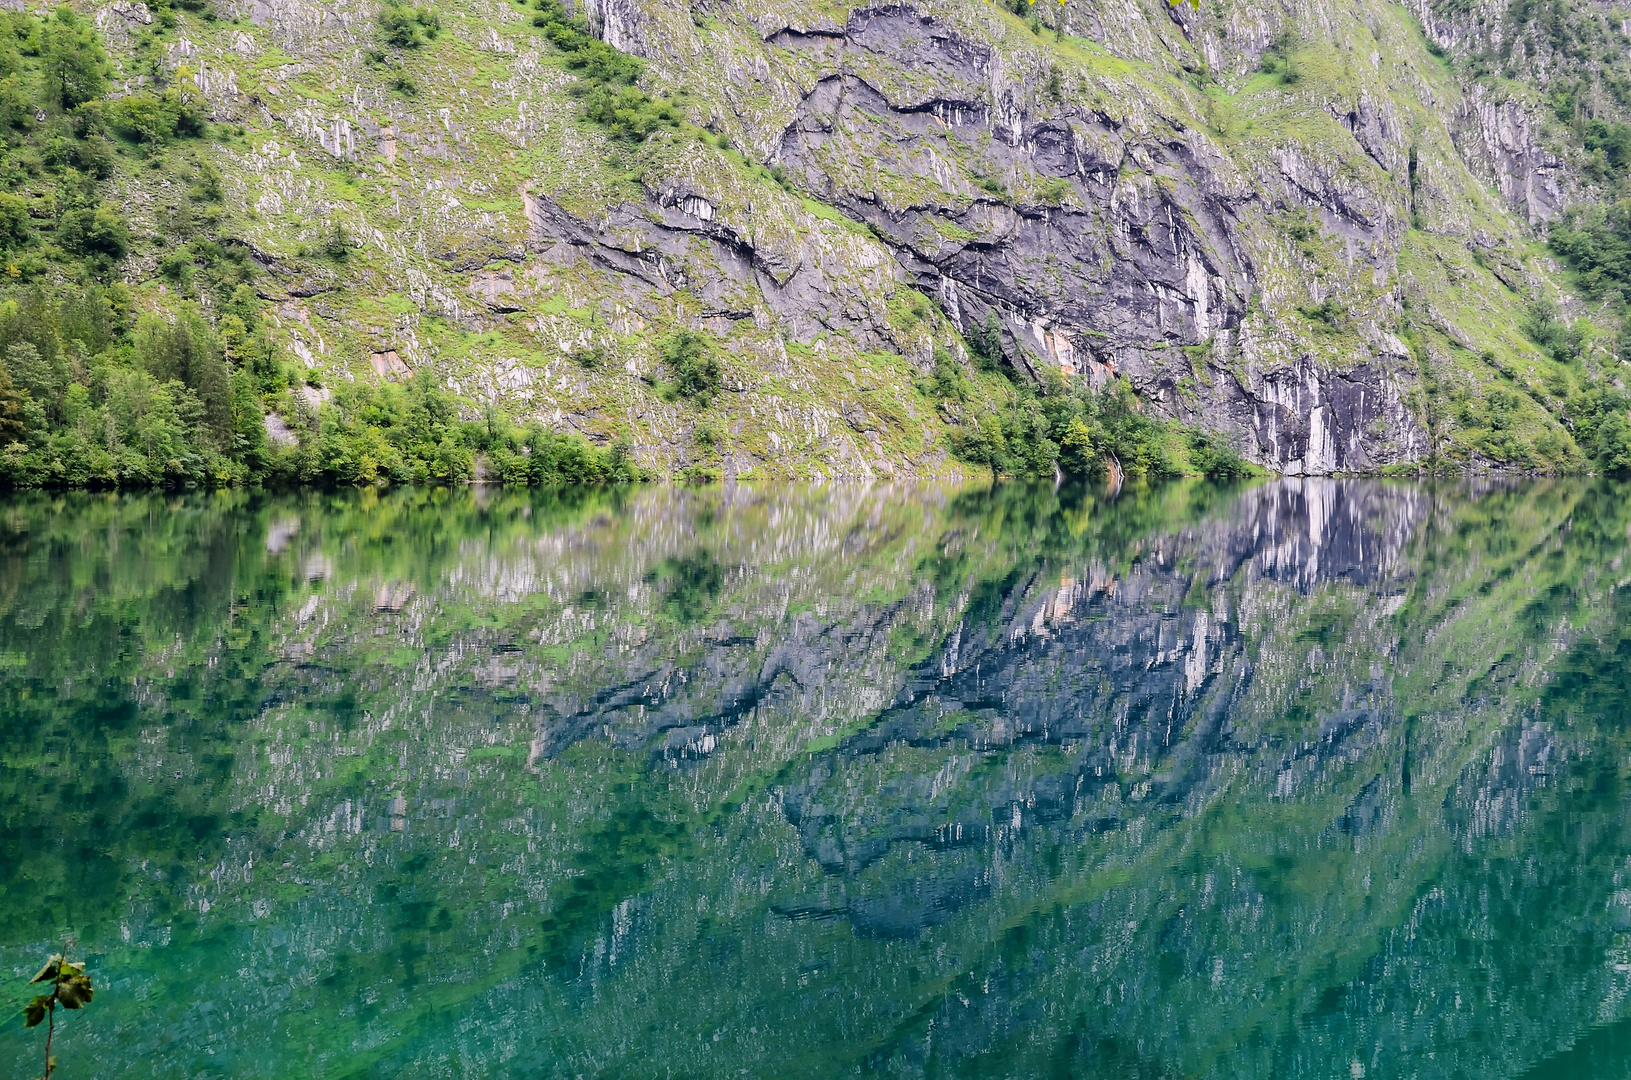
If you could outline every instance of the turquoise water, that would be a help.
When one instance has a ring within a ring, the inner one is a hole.
[[[1175,485],[1115,498],[1045,488],[785,487],[599,491],[14,497],[0,511],[0,1007],[21,1008],[26,978],[65,935],[90,962],[98,997],[58,1033],[63,1080],[81,1077],[1631,1077],[1631,488],[1590,481],[1473,486],[1291,480],[1233,489]],[[0,1030],[0,1077],[37,1077],[42,1040],[15,1021]]]

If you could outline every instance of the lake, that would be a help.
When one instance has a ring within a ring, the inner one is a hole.
[[[0,958],[8,1015],[27,999],[26,980],[65,935],[90,962],[97,999],[58,1027],[62,1079],[143,1077],[1627,1077],[1631,1059],[1631,486],[1593,480],[1419,484],[1292,479],[1232,488],[1177,484],[1109,496],[1065,488],[858,486],[14,496],[0,504]],[[0,1029],[0,1077],[37,1077],[43,1034]]]

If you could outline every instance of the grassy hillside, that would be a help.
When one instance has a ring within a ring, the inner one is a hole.
[[[687,15],[657,4],[607,31],[546,2],[252,6],[229,0],[6,13],[0,35],[0,123],[5,129],[0,306],[0,471],[10,485],[615,479],[1084,472],[1238,474],[1248,429],[1215,405],[1224,388],[1379,356],[1429,440],[1398,458],[1400,468],[1489,464],[1567,470],[1629,463],[1610,304],[1588,330],[1539,249],[1422,118],[1409,156],[1409,221],[1383,207],[1383,240],[1344,238],[1319,207],[1246,209],[1253,286],[1238,327],[1154,350],[1147,379],[1057,378],[1026,335],[1047,320],[1016,309],[968,319],[929,284],[915,254],[995,244],[1004,212],[1075,206],[1076,190],[1018,166],[996,175],[990,143],[967,143],[961,180],[910,175],[886,147],[859,145],[843,166],[886,216],[779,166],[778,139],[802,95],[832,67],[763,36],[777,9]],[[1329,109],[1330,95],[1456,93],[1409,19],[1374,23],[1382,84],[1314,31],[1279,37],[1250,73],[1195,67],[1208,47],[1128,35],[1118,56],[1094,40],[980,3],[954,2],[935,16],[985,41],[1036,98],[1029,109],[1122,107],[1134,128],[1155,114],[1195,118],[1186,136],[1219,159],[1221,183],[1249,190],[1262,170],[1310,168],[1346,198],[1392,200],[1405,179],[1360,153]],[[873,61],[876,84],[931,95],[946,86]],[[1175,183],[1136,151],[1124,167],[1130,191]],[[1582,217],[1575,235],[1612,227]]]

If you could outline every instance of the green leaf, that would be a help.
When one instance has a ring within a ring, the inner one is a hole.
[[[37,1026],[45,1020],[46,1008],[42,1003],[42,999],[38,997],[24,1008],[25,1020],[25,1028],[31,1028]]]
[[[90,980],[83,976],[72,976],[61,984],[58,990],[58,1000],[67,1009],[76,1010],[81,1008],[92,999],[93,989]]]
[[[63,958],[59,955],[50,958],[42,968],[30,982],[37,983],[54,980],[58,975]]]

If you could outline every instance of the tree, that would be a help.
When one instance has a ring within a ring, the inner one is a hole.
[[[102,96],[107,90],[104,53],[93,27],[76,16],[70,8],[62,7],[43,25],[44,92],[48,103],[61,110],[70,110]]]
[[[968,342],[971,352],[979,359],[981,368],[985,370],[995,370],[1005,359],[1002,331],[1000,320],[994,309],[987,312],[987,317],[983,326],[976,324],[968,336]]]
[[[21,247],[27,243],[33,231],[28,212],[27,199],[9,192],[0,192],[0,248]]]
[[[69,380],[66,364],[58,351],[50,358],[43,357],[37,347],[26,341],[18,341],[9,346],[5,354],[6,383],[7,389],[20,390],[29,395],[46,409],[50,419],[55,422],[61,422],[61,401]]]
[[[45,1046],[46,1064],[44,1078],[48,1080],[57,1064],[51,1052],[55,1023],[55,1010],[58,1005],[70,1010],[80,1010],[93,999],[93,988],[91,978],[85,974],[85,964],[68,962],[64,954],[58,954],[49,958],[30,984],[48,983],[51,987],[50,993],[37,995],[25,1008],[25,1027],[32,1028],[48,1020],[48,1034]]]
[[[234,427],[232,391],[221,344],[201,315],[192,309],[181,312],[172,326],[156,316],[145,316],[136,330],[136,353],[143,366],[160,382],[178,381],[195,394],[203,409],[203,417],[221,447],[230,446]]]
[[[1097,477],[1103,470],[1102,456],[1096,444],[1094,431],[1082,417],[1077,416],[1070,419],[1059,441],[1060,452],[1059,463],[1062,470],[1068,475],[1082,477]]]
[[[10,374],[4,365],[0,365],[0,449],[15,443],[24,443],[27,439],[27,426],[24,418],[23,397],[14,387]],[[14,349],[25,343],[12,345]]]

